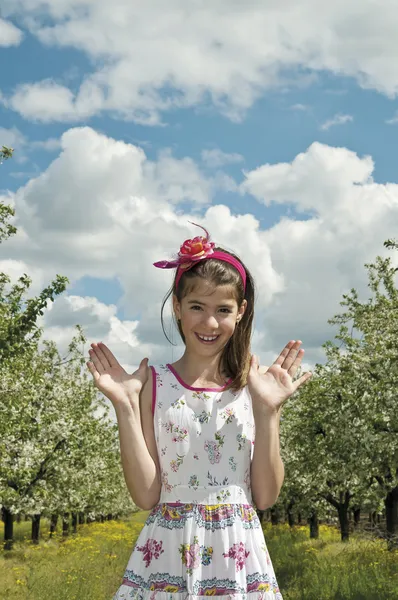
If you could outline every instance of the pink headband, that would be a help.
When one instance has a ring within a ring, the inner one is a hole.
[[[183,273],[199,261],[211,258],[218,259],[228,263],[235,267],[241,276],[244,288],[246,290],[246,273],[242,264],[236,259],[228,253],[221,251],[213,250],[215,244],[209,241],[209,235],[206,229],[199,225],[192,224],[199,227],[205,231],[207,237],[198,236],[192,239],[187,240],[181,245],[177,260],[171,261],[161,261],[154,263],[154,266],[164,269],[177,267],[176,287],[177,287]]]

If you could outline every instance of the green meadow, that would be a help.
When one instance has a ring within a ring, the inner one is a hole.
[[[8,552],[0,551],[0,599],[9,600],[110,600],[119,586],[132,549],[148,513],[141,511],[124,521],[110,521],[78,526],[78,533],[63,539],[60,527],[53,538],[49,539],[49,524],[44,518],[42,522],[40,545],[32,545],[30,541],[31,522],[15,523],[15,545],[13,550]],[[263,527],[266,541],[284,600],[398,600],[398,551],[390,552],[385,550],[386,543],[361,534],[353,534],[348,543],[341,543],[339,531],[334,527],[321,525],[319,540],[309,540],[308,527],[301,526],[290,527],[286,524],[274,526],[266,522]]]

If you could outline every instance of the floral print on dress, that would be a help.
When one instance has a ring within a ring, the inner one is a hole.
[[[192,474],[189,480],[188,486],[194,488],[192,489],[197,489],[199,486],[199,480],[196,474],[193,475]]]
[[[209,565],[211,561],[213,552],[213,548],[210,546],[207,547],[199,545],[198,537],[194,536],[192,544],[181,544],[179,550],[183,564],[186,565],[188,574],[192,574],[194,569],[196,569],[201,564],[205,566]]]
[[[235,413],[233,408],[228,407],[221,413],[221,417],[226,421],[226,424],[228,424],[232,422],[233,418],[235,418]]]
[[[207,474],[208,484],[210,486],[223,486],[228,485],[228,477],[224,477],[223,481],[222,482],[218,482],[215,476],[213,476],[209,470]]]
[[[193,414],[193,420],[196,422],[202,423],[207,423],[209,422],[211,417],[211,413],[207,411],[203,410],[200,414],[194,413]]]
[[[221,453],[219,450],[219,445],[216,441],[210,440],[206,440],[204,446],[205,450],[207,451],[209,460],[211,464],[219,463],[221,458]]]
[[[175,442],[179,442],[183,441],[187,438],[188,432],[189,431],[185,428],[180,427],[172,422],[170,419],[168,422],[163,424],[168,434],[169,433],[173,433],[172,441]]]
[[[173,471],[176,472],[177,472],[179,468],[183,463],[184,456],[181,456],[177,454],[177,460],[173,460],[170,462],[170,466]]]
[[[185,405],[185,401],[184,399],[180,397],[173,402],[171,404],[172,407],[175,408],[179,409]]]
[[[220,502],[227,502],[231,495],[230,491],[228,490],[220,490],[222,491],[217,494],[217,501]]]
[[[170,492],[175,486],[171,485],[168,481],[168,472],[164,471],[161,467],[161,480],[162,484],[166,490]]]
[[[237,462],[234,457],[235,456],[231,456],[229,459],[229,464],[232,470],[235,471],[236,471],[237,467]]]
[[[199,400],[204,401],[210,400],[211,398],[211,396],[209,394],[202,391],[195,391],[197,392],[192,392],[192,397]]]
[[[245,434],[241,434],[239,433],[236,438],[238,442],[238,449],[239,451],[245,448],[247,438]]]
[[[235,566],[238,571],[243,569],[247,557],[249,556],[250,552],[246,550],[245,546],[243,542],[234,543],[227,553],[223,553],[223,557],[235,558]]]
[[[157,541],[149,537],[143,546],[137,546],[137,550],[143,553],[143,559],[147,568],[150,564],[153,558],[157,559],[165,551],[162,547],[163,543],[162,541]]]

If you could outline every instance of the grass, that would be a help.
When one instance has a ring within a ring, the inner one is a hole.
[[[42,524],[40,544],[35,546],[29,542],[31,522],[15,524],[15,546],[11,552],[0,551],[0,599],[8,600],[110,600],[118,588],[133,547],[148,513],[140,511],[124,522],[110,521],[79,526],[77,534],[63,540],[60,523],[53,539],[48,541],[49,523],[44,519]],[[319,540],[309,540],[307,527],[280,525],[275,527],[265,523],[264,534],[284,600],[398,600],[398,552],[387,552],[383,540],[370,540],[355,534],[348,543],[342,543],[337,528],[321,525]]]

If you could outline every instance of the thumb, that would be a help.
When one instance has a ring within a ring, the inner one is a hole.
[[[142,359],[139,366],[139,369],[146,369],[148,366],[149,359],[146,357]],[[146,364],[145,362],[146,360]]]
[[[254,353],[251,357],[251,362],[250,364],[251,368],[255,370],[256,372],[259,368],[259,363],[257,355],[254,355]]]

